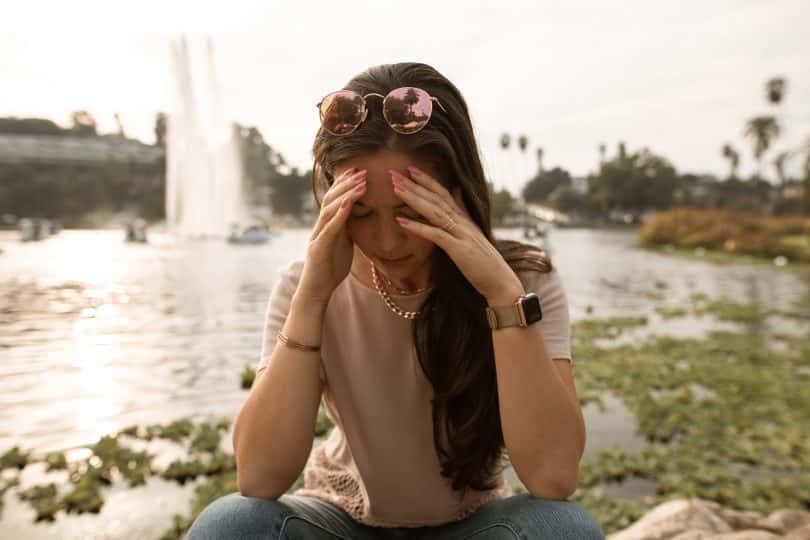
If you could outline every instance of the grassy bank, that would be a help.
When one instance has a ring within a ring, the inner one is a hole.
[[[690,251],[701,250],[728,255],[740,255],[766,259],[782,257],[788,262],[810,264],[810,217],[763,217],[728,211],[677,209],[658,213],[640,228],[640,244],[649,248],[671,248]]]

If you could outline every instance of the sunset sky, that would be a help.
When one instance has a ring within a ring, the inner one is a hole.
[[[810,135],[810,1],[795,1],[555,2],[410,1],[400,4],[381,1],[324,2],[296,1],[167,2],[78,2],[23,1],[3,10],[3,32],[0,36],[0,116],[39,116],[66,124],[71,110],[89,109],[104,132],[115,130],[113,114],[119,111],[127,134],[152,143],[155,112],[173,108],[175,87],[169,42],[187,32],[193,51],[201,51],[206,34],[211,36],[225,117],[259,128],[269,143],[294,166],[311,167],[311,140],[319,125],[315,103],[369,65],[414,60],[431,64],[459,87],[468,103],[487,169],[491,175],[534,166],[535,146],[544,147],[546,167],[563,166],[576,175],[586,175],[596,164],[598,143],[607,143],[611,155],[620,139],[632,150],[644,145],[670,159],[680,171],[726,174],[728,168],[719,150],[728,141],[742,152],[742,172],[755,170],[750,143],[741,138],[746,119],[769,110],[762,90],[768,77],[783,76],[788,80],[786,100],[778,115],[786,130],[769,155],[797,146]],[[531,161],[509,162],[498,146],[499,135],[505,131],[529,136]],[[798,157],[790,166],[798,171]]]

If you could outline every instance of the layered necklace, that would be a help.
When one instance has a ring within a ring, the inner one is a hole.
[[[389,294],[380,283],[380,277],[377,272],[375,264],[371,262],[371,268],[372,280],[376,290],[383,299],[387,307],[393,312],[399,316],[404,318],[413,320],[419,317],[421,311],[408,311],[403,309],[392,300]],[[399,288],[393,285],[393,283],[384,276],[381,276],[386,283],[396,289],[398,293],[406,295],[411,295],[426,291],[429,287],[425,287],[411,291]]]

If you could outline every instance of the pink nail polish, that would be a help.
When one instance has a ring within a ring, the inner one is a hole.
[[[411,173],[420,174],[422,174],[422,171],[418,168],[414,166],[411,165],[407,166],[407,167]]]

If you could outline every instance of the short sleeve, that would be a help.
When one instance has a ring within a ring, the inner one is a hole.
[[[277,340],[277,334],[282,328],[289,312],[293,295],[296,291],[304,264],[304,260],[294,260],[281,270],[279,278],[273,287],[266,309],[260,356],[256,369],[256,373],[265,368],[268,364]],[[320,367],[320,378],[324,383],[326,379],[322,361]]]
[[[555,268],[551,272],[545,273],[534,271],[519,272],[519,276],[527,292],[533,292],[538,295],[542,314],[542,318],[538,323],[550,358],[565,358],[572,362],[570,343],[570,314],[567,298],[561,277]]]

